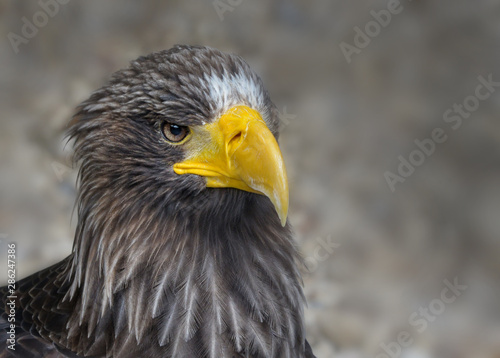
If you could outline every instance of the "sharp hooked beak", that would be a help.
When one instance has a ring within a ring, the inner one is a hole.
[[[286,224],[289,200],[288,183],[285,165],[277,141],[258,112],[246,106],[237,106],[230,109],[216,121],[202,127],[192,128],[193,136],[187,146],[188,158],[182,162],[174,164],[173,168],[176,174],[194,174],[206,177],[207,187],[218,188],[230,187],[264,195],[268,197],[274,205],[283,226]]]

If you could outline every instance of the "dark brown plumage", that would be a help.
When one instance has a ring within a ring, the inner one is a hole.
[[[5,312],[0,319],[0,357],[200,357],[215,358],[238,357],[314,357],[305,338],[303,315],[304,299],[296,263],[300,260],[293,243],[289,225],[282,226],[274,205],[268,197],[244,190],[208,187],[206,177],[192,174],[180,175],[172,167],[200,148],[169,144],[161,133],[166,122],[195,130],[219,119],[231,107],[244,105],[258,112],[273,135],[277,138],[279,123],[276,110],[260,80],[240,57],[203,47],[177,46],[171,49],[139,58],[129,68],[116,73],[108,85],[97,91],[79,107],[68,133],[74,141],[76,163],[80,163],[79,179],[78,222],[72,254],[60,263],[18,282],[16,313],[17,351],[6,350],[7,325]],[[7,296],[6,289],[1,288],[1,297]]]

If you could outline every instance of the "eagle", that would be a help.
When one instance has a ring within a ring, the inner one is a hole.
[[[62,261],[15,283],[13,292],[1,287],[0,357],[61,357],[234,358],[238,357],[309,358],[314,356],[306,339],[303,308],[305,304],[300,271],[301,260],[287,218],[289,195],[285,164],[277,141],[280,124],[279,114],[260,78],[241,57],[207,47],[178,45],[170,49],[140,57],[127,68],[116,72],[107,84],[79,105],[69,125],[68,138],[73,143],[75,163],[79,165],[76,207],[78,218],[72,253]]]

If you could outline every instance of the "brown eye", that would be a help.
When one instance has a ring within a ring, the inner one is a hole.
[[[168,141],[173,143],[177,143],[183,141],[189,133],[189,128],[185,126],[181,126],[174,124],[167,123],[163,123],[161,128],[164,138]]]

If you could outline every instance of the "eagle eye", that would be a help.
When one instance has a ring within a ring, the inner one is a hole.
[[[175,124],[164,122],[161,127],[161,130],[164,137],[168,142],[173,143],[179,143],[185,139],[189,133],[190,131],[188,127],[186,126],[182,126]]]

